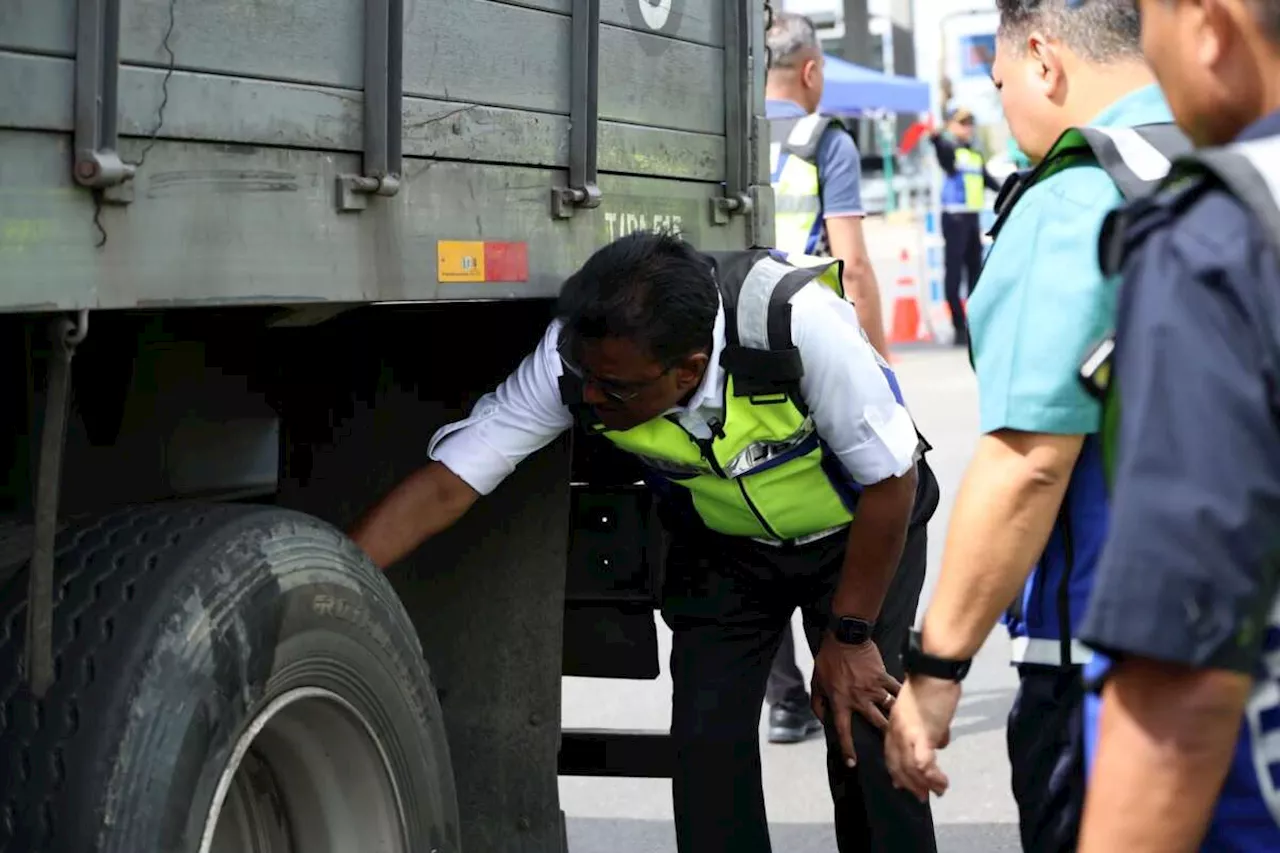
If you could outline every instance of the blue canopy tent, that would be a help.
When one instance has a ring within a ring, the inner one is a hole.
[[[819,108],[820,113],[831,115],[846,115],[878,112],[905,113],[926,112],[930,107],[930,89],[928,83],[915,78],[886,74],[869,69],[828,54],[825,58],[824,79],[824,92]]]
[[[930,105],[930,88],[928,83],[915,78],[886,74],[854,64],[828,54],[825,58],[824,76],[825,80],[824,91],[818,110],[823,115],[840,116],[882,115],[893,113],[916,113],[929,111]],[[880,130],[886,192],[886,210],[891,211],[897,208],[897,194],[894,186],[893,149],[892,138],[887,127],[882,124]]]

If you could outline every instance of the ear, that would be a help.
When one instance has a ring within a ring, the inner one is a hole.
[[[709,355],[703,351],[688,355],[672,369],[678,386],[683,390],[694,387],[701,381],[709,363]]]
[[[1196,58],[1199,64],[1207,68],[1216,66],[1227,52],[1230,41],[1235,34],[1238,22],[1234,21],[1231,8],[1220,0],[1199,0],[1191,5],[1198,19],[1192,21],[1197,34],[1196,43]]]
[[[1044,96],[1057,102],[1065,94],[1066,82],[1062,53],[1058,45],[1039,32],[1033,32],[1028,36],[1027,47],[1028,56],[1034,64],[1035,73],[1040,83]]]
[[[813,58],[805,61],[801,69],[801,75],[803,82],[807,88],[816,88],[818,80],[818,63]]]

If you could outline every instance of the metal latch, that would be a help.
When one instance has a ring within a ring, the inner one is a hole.
[[[598,170],[598,68],[600,21],[600,0],[573,0],[572,11],[569,171],[568,187],[552,187],[551,200],[553,218],[562,219],[572,218],[576,208],[592,209],[599,206],[602,196],[597,184]]]
[[[73,178],[80,186],[103,191],[102,200],[127,205],[132,199],[129,182],[135,174],[135,166],[122,160],[117,151],[119,46],[121,13],[120,0],[78,0],[74,98],[75,102]]]
[[[712,222],[717,225],[727,225],[733,216],[748,216],[755,210],[751,194],[752,153],[758,128],[752,121],[751,112],[760,83],[752,50],[752,28],[764,32],[764,9],[749,0],[729,0],[724,6],[724,87],[726,174],[723,196],[711,199]]]
[[[355,211],[367,208],[369,196],[391,197],[399,192],[402,174],[403,22],[403,0],[365,0],[364,88],[364,145],[362,174],[339,174],[336,179],[336,204],[339,211]]]

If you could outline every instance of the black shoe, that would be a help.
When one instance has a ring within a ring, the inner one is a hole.
[[[822,724],[807,705],[798,707],[775,705],[770,708],[769,717],[768,742],[773,743],[795,743],[803,741],[822,730]]]

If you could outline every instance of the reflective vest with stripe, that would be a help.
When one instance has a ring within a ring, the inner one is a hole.
[[[1253,689],[1246,705],[1237,745],[1201,848],[1202,853],[1272,853],[1280,849],[1280,597],[1273,601],[1259,647]],[[1274,253],[1280,259],[1280,136],[1196,152],[1177,160],[1163,188],[1174,194],[1193,193],[1208,187],[1225,188],[1249,209],[1269,236]],[[1102,440],[1106,450],[1108,477],[1114,463],[1113,448],[1121,414],[1119,392],[1110,365],[1112,349],[1108,340],[1088,359],[1084,370],[1086,386],[1105,398]],[[1113,662],[1100,652],[1087,663],[1084,672],[1089,689],[1085,698],[1085,753],[1087,766],[1091,772],[1097,745],[1101,687]],[[1099,245],[1102,267],[1109,275],[1119,273],[1126,253],[1138,244],[1125,238],[1126,210],[1111,215]],[[1272,293],[1260,307],[1268,322],[1260,324],[1273,330],[1271,357],[1280,359],[1280,303]]]
[[[1089,659],[1091,652],[1073,637],[1083,616],[1107,530],[1108,503],[1100,440],[1097,434],[1086,436],[1047,545],[1020,594],[1003,617],[1012,641],[1012,656],[1014,663],[1053,666],[1081,665]],[[1072,128],[1062,135],[1039,166],[1006,182],[997,204],[997,220],[992,232],[995,239],[1021,195],[1038,181],[1078,165],[1100,166],[1107,172],[1125,198],[1135,198],[1154,190],[1169,169],[1171,159],[1190,149],[1189,141],[1171,124],[1156,124],[1130,128]]]
[[[713,425],[713,436],[704,440],[686,431],[673,414],[657,418],[625,431],[604,430],[581,404],[581,387],[572,376],[561,383],[563,401],[578,414],[581,423],[637,458],[646,470],[645,480],[664,502],[676,503],[716,533],[777,543],[802,543],[833,533],[851,522],[861,490],[818,435],[798,388],[804,370],[790,334],[790,299],[804,287],[826,287],[842,295],[840,262],[758,250],[706,254],[714,264],[726,316],[726,342],[720,362],[726,374],[723,421]],[[900,391],[890,367],[880,363],[900,403]]]
[[[819,145],[826,130],[834,124],[839,128],[839,123],[833,118],[812,114],[803,118],[771,119],[771,179],[775,201],[775,246],[783,252],[801,255],[827,254],[823,225],[820,178],[817,159]]]
[[[943,212],[981,212],[985,205],[984,158],[978,152],[955,139],[951,138],[955,153],[954,172],[946,176],[943,182],[941,197]]]

